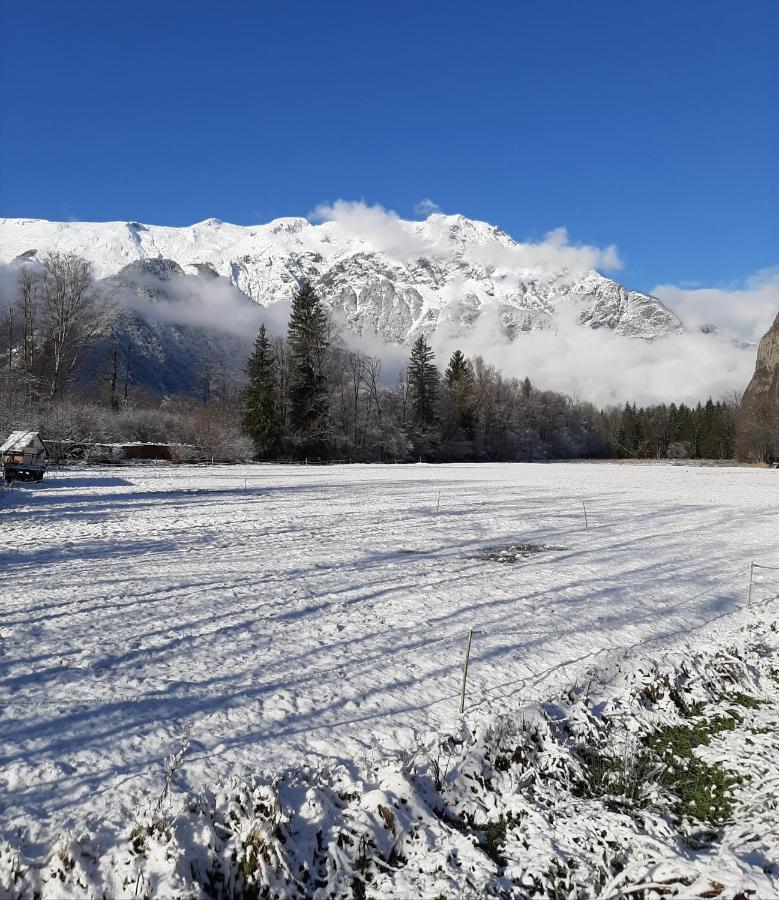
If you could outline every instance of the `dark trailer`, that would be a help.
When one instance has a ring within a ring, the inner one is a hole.
[[[48,464],[48,451],[38,432],[24,431],[17,431],[12,433],[0,447],[0,462],[2,466],[3,476],[6,482],[15,481],[38,482],[42,480]]]

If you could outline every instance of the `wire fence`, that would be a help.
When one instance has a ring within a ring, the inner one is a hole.
[[[376,655],[355,659],[340,660],[327,666],[306,670],[299,679],[299,683],[331,679],[334,674],[340,679],[353,679],[367,672],[376,673],[377,665],[381,664],[379,689],[389,693],[402,692],[409,681],[408,673],[401,679],[387,679],[386,656],[390,656],[392,666],[409,658],[437,663],[431,656],[448,646],[463,654],[464,668],[461,681],[459,665],[453,665],[451,649],[439,666],[431,671],[420,668],[419,676],[439,683],[450,678],[453,689],[425,698],[424,707],[460,699],[460,707],[467,696],[470,709],[484,699],[497,700],[513,696],[519,689],[538,687],[553,674],[565,672],[583,664],[596,662],[605,655],[627,653],[643,646],[669,639],[669,634],[650,634],[635,641],[612,644],[585,652],[571,659],[556,660],[539,672],[531,667],[532,653],[520,663],[527,673],[503,680],[491,678],[495,665],[510,653],[523,650],[524,644],[515,637],[530,638],[561,644],[574,638],[580,631],[580,626],[537,628],[473,625],[445,634],[419,635],[418,629],[409,628],[408,633],[417,637],[411,646],[382,646],[376,648]],[[664,616],[701,601],[742,579],[744,586],[743,600],[697,623],[686,622],[673,632],[673,636],[697,631],[752,606],[768,604],[779,598],[779,574],[779,565],[753,560],[748,569],[720,579],[704,590],[657,608],[656,613]],[[479,502],[479,497],[471,492],[451,491],[445,493],[433,491],[423,497],[421,505],[440,509],[442,496],[446,502]],[[551,510],[552,514],[576,516],[586,531],[592,526],[585,501],[573,498]],[[249,479],[226,475],[216,477],[249,492]],[[548,497],[528,498],[526,494],[521,499],[525,506],[544,506],[549,513]],[[398,493],[394,507],[401,501],[410,501],[409,505],[420,505],[419,495],[411,499],[406,493]],[[274,486],[264,482],[250,487],[272,491]],[[391,710],[375,714],[378,718],[398,715]],[[381,640],[382,632],[376,632],[365,637]],[[507,645],[495,646],[495,640],[506,639]],[[485,666],[488,654],[492,654],[492,667]],[[219,488],[210,490],[206,488],[203,493],[220,492]],[[472,672],[469,684],[468,665]]]
[[[485,695],[493,691],[512,686],[516,689],[538,683],[547,678],[551,671],[563,671],[588,660],[594,661],[605,654],[625,654],[640,647],[666,641],[671,637],[667,633],[660,635],[649,635],[636,641],[625,643],[618,643],[587,652],[571,660],[556,663],[541,673],[532,673],[532,676],[491,683],[485,688],[481,688],[476,692]],[[756,604],[753,595],[754,589],[757,585],[751,568],[719,580],[716,584],[704,591],[662,608],[662,612],[683,607],[712,595],[716,590],[742,579],[745,584],[745,598],[744,602],[695,624],[686,623],[672,634],[688,634],[706,627],[717,621],[734,615]],[[761,606],[765,606],[779,598],[779,576],[772,582],[770,595],[763,598]],[[476,636],[499,633],[508,634],[514,630],[492,629],[488,630],[475,628],[472,635]],[[563,632],[540,632],[546,636],[564,639],[575,633],[573,628]],[[754,568],[779,571],[779,567],[755,563]],[[520,633],[529,635],[534,632],[518,629]],[[510,691],[502,696],[508,697],[515,691]]]
[[[497,701],[514,696],[521,689],[537,689],[553,675],[561,675],[583,664],[589,668],[611,656],[626,655],[640,647],[667,642],[672,638],[697,631],[752,607],[764,608],[779,598],[779,575],[760,578],[753,573],[755,569],[779,572],[779,566],[753,562],[750,568],[721,579],[705,590],[660,608],[657,613],[665,614],[670,610],[678,610],[705,599],[720,590],[739,581],[743,582],[743,592],[735,604],[731,593],[726,599],[732,601],[728,608],[694,623],[686,621],[669,633],[651,634],[634,641],[611,644],[584,652],[571,659],[552,659],[541,671],[531,668],[532,654],[520,662],[528,673],[507,679],[491,679],[490,674],[494,669],[483,670],[488,655],[500,650],[493,661],[496,665],[510,652],[523,650],[522,642],[512,642],[510,647],[496,648],[494,644],[483,644],[485,639],[517,636],[540,638],[562,645],[580,633],[578,627],[545,629],[497,626],[461,628],[448,634],[420,637],[412,647],[382,647],[382,664],[376,689],[384,693],[401,697],[410,684],[427,678],[451,683],[451,690],[425,697],[415,708],[426,708],[439,704],[460,702],[460,711],[472,709],[487,701]],[[362,659],[341,661],[333,666],[307,671],[301,682],[321,681],[336,673],[340,679],[351,681],[366,673],[377,673],[378,657],[368,656]],[[451,650],[439,669],[415,671],[411,677],[406,672],[402,678],[386,679],[388,662],[384,657],[390,652],[392,666],[409,657],[435,663],[433,655],[443,649],[447,644],[462,654],[463,668],[451,661]],[[372,715],[376,719],[397,716],[399,710],[385,710]],[[405,701],[400,709],[407,712],[415,705]],[[372,637],[381,638],[381,632],[375,632]],[[410,633],[418,634],[418,630],[408,629]]]

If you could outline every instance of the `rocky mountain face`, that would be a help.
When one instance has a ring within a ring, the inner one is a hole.
[[[76,253],[91,261],[99,278],[127,277],[126,266],[163,260],[174,262],[181,273],[202,279],[223,278],[261,306],[290,299],[301,277],[309,278],[338,319],[355,335],[375,335],[387,342],[409,343],[421,332],[429,336],[441,331],[453,337],[471,332],[483,318],[491,316],[506,336],[556,327],[563,315],[585,328],[601,328],[632,337],[650,339],[683,330],[679,319],[655,297],[628,289],[594,271],[579,273],[541,271],[523,266],[519,245],[496,227],[459,216],[432,215],[424,221],[395,220],[391,228],[356,233],[335,220],[316,225],[303,218],[283,218],[264,225],[242,227],[211,219],[183,229],[134,223],[61,223],[24,219],[0,219],[0,262],[40,258],[48,249]]]
[[[779,461],[779,313],[773,324],[759,344],[755,372],[743,396],[739,414],[738,445],[739,455],[743,458],[764,462]]]
[[[743,405],[747,407],[767,404],[779,409],[779,313],[772,326],[763,337],[759,345],[755,373],[743,396]]]

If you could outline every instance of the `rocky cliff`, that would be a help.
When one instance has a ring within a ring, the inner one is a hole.
[[[766,462],[779,461],[779,313],[773,324],[759,344],[755,373],[743,396],[739,419],[739,455],[743,458]]]
[[[746,407],[767,402],[775,406],[779,406],[779,313],[772,326],[763,337],[758,348],[757,361],[754,375],[744,394],[743,403]]]

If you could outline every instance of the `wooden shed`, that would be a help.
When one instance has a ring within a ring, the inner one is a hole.
[[[6,483],[15,480],[37,482],[42,480],[48,464],[48,451],[38,432],[24,431],[17,431],[12,433],[0,447],[0,461]]]

